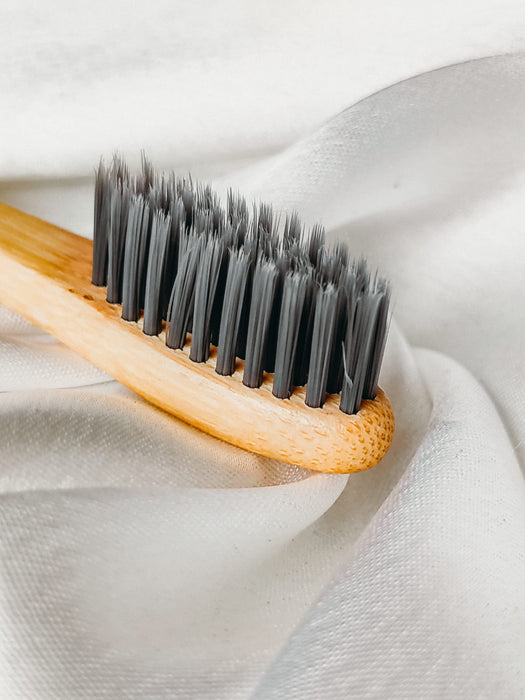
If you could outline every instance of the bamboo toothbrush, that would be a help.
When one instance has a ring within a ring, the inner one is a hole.
[[[344,245],[326,246],[322,227],[316,226],[306,235],[296,215],[285,217],[282,236],[270,206],[261,205],[250,212],[245,200],[230,191],[225,209],[212,189],[178,177],[157,174],[144,158],[141,174],[131,175],[120,157],[107,166],[101,162],[96,177],[94,243],[0,203],[0,302],[52,334],[76,352],[154,404],[206,432],[249,451],[314,470],[346,473],[370,468],[384,456],[393,438],[394,420],[391,405],[377,383],[386,335],[389,289],[384,279],[371,276],[363,260],[352,261]]]

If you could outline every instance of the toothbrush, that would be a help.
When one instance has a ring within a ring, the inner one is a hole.
[[[183,178],[156,173],[144,158],[141,174],[131,175],[122,160],[116,156],[108,167],[101,161],[96,176],[94,241],[88,240],[0,203],[0,302],[54,336],[89,361],[155,405],[210,434],[251,452],[317,471],[347,473],[367,469],[382,459],[391,444],[395,422],[390,402],[377,384],[385,342],[390,291],[386,280],[370,274],[364,260],[351,260],[345,245],[326,246],[320,225],[306,234],[296,214],[287,216],[282,227],[268,205],[254,206],[251,213],[244,198],[229,191],[226,208],[211,189]]]

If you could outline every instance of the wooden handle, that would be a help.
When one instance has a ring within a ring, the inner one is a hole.
[[[169,349],[165,344],[164,334],[154,337],[143,335],[140,323],[124,322],[120,316],[120,307],[107,304],[105,289],[91,285],[92,242],[0,203],[0,302],[53,335],[86,359],[157,406],[212,435],[252,452],[317,471],[347,473],[366,469],[377,463],[385,454],[393,437],[394,421],[392,408],[383,391],[379,390],[376,399],[364,401],[358,414],[350,416],[339,411],[337,397],[328,397],[324,407],[313,409],[306,406],[304,389],[297,389],[289,400],[280,400],[271,395],[272,377],[268,375],[259,389],[246,388],[242,383],[242,361],[232,376],[220,376],[215,371],[215,353],[206,364],[193,363],[189,358],[189,347],[179,350]]]

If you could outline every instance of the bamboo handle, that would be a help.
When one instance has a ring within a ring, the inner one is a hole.
[[[379,390],[376,399],[364,401],[358,414],[350,416],[339,411],[337,397],[328,397],[324,407],[313,409],[306,406],[304,389],[297,389],[289,400],[279,400],[271,394],[272,380],[268,375],[260,389],[247,388],[242,383],[242,361],[232,376],[220,376],[214,371],[215,357],[213,351],[207,364],[196,364],[189,359],[189,348],[171,350],[165,344],[164,332],[158,338],[142,334],[140,323],[124,322],[120,316],[120,307],[107,304],[105,289],[91,285],[92,242],[0,203],[0,302],[53,335],[86,359],[157,406],[212,435],[252,452],[318,471],[347,473],[366,469],[377,463],[385,454],[392,440],[394,425],[392,408],[383,391]]]

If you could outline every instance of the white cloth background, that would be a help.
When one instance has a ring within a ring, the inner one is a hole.
[[[374,470],[350,477],[314,474],[240,452],[165,416],[8,311],[0,312],[0,698],[118,698],[520,698],[525,696],[525,491],[522,468],[525,463],[525,290],[525,54],[525,5],[519,0],[361,2],[174,2],[154,0],[143,6],[123,2],[6,0],[0,29],[0,199],[88,236],[91,230],[92,171],[100,156],[118,150],[136,162],[143,147],[158,165],[212,179],[221,191],[228,185],[324,224],[393,281],[394,315],[381,381],[394,403],[398,428],[391,451]]]

